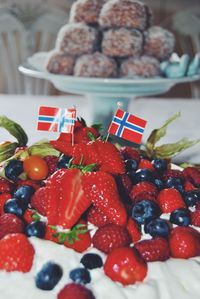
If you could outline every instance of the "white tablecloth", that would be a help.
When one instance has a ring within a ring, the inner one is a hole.
[[[163,140],[162,142],[173,142],[183,137],[188,137],[192,139],[196,139],[200,138],[200,101],[188,99],[189,100],[173,99],[138,99],[131,102],[129,106],[129,112],[139,116],[147,120],[148,122],[144,135],[144,141],[152,130],[162,125],[164,121],[180,110],[182,117],[170,125],[167,136]],[[42,132],[36,130],[38,107],[42,105],[56,107],[70,107],[76,104],[78,115],[84,117],[90,123],[92,118],[86,98],[79,96],[26,96],[4,95],[0,95],[0,114],[9,117],[22,125],[29,137],[29,144],[44,138],[56,139],[54,138],[58,135],[55,133]],[[186,160],[191,162],[200,163],[200,143],[191,149],[178,156],[178,160]],[[0,141],[13,140],[5,130],[0,130]]]

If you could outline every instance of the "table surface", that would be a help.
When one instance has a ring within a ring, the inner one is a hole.
[[[181,117],[172,124],[169,127],[167,135],[163,138],[162,143],[169,143],[177,141],[181,138],[186,137],[196,140],[200,138],[200,100],[184,99],[171,99],[151,98],[141,99],[141,98],[132,101],[129,106],[129,112],[147,120],[147,127],[146,127],[143,139],[145,141],[152,130],[159,127],[171,116],[175,113],[181,111]],[[90,125],[92,117],[87,99],[81,96],[68,95],[64,96],[44,96],[10,95],[2,95],[0,97],[0,114],[8,117],[19,123],[25,130],[29,138],[29,144],[45,138],[54,139],[59,135],[56,133],[44,132],[36,130],[37,122],[38,108],[41,106],[64,107],[68,108],[75,104],[78,116],[81,116],[87,120]],[[200,143],[176,157],[175,161],[186,161],[200,164]],[[1,129],[0,138],[0,142],[7,140],[14,140],[5,130]]]

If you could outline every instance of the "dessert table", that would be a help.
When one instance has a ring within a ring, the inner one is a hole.
[[[181,117],[172,124],[169,127],[167,135],[163,138],[162,143],[169,143],[177,141],[183,137],[187,137],[191,139],[200,139],[200,101],[189,99],[172,99],[150,98],[141,98],[132,101],[129,106],[129,112],[147,120],[147,126],[143,138],[144,142],[152,130],[162,125],[164,121],[177,112],[181,111]],[[68,95],[60,96],[43,96],[21,95],[8,95],[2,94],[0,97],[0,114],[5,115],[22,125],[29,137],[29,144],[45,138],[55,139],[58,134],[56,133],[37,131],[36,127],[37,123],[38,108],[41,106],[64,107],[68,108],[75,104],[78,116],[82,116],[90,124],[92,119],[91,110],[87,99],[81,96]],[[198,144],[181,154],[176,159],[176,161],[187,161],[200,164],[200,144]],[[0,142],[7,140],[12,140],[12,138],[5,130],[1,129],[0,138]]]

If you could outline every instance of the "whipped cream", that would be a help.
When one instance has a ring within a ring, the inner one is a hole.
[[[144,282],[124,287],[121,284],[114,282],[103,273],[103,268],[90,270],[91,278],[91,283],[86,286],[92,290],[97,299],[140,299],[144,298],[153,299],[173,299],[177,298],[186,299],[199,299],[200,293],[200,256],[189,260],[177,259],[170,259],[164,262],[158,262],[148,263],[148,274]],[[35,256],[32,268],[29,273],[23,273],[15,272],[7,273],[4,271],[0,271],[0,299],[56,299],[59,292],[67,283],[71,282],[69,278],[69,272],[75,268],[81,266],[80,261],[82,254],[77,253],[73,250],[52,242],[33,237],[29,238],[35,249]],[[43,265],[48,261],[52,261],[59,264],[63,270],[63,275],[60,281],[52,291],[45,291],[41,290],[36,287],[34,278]],[[99,254],[105,262],[106,256],[94,248],[90,248],[87,252],[94,252]]]

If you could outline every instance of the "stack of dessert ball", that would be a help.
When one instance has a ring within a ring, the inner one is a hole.
[[[175,39],[172,33],[162,27],[156,26],[152,26],[152,13],[149,7],[145,4],[136,0],[77,0],[73,5],[71,10],[69,23],[62,27],[57,37],[56,46],[54,50],[50,52],[47,63],[47,70],[52,73],[82,77],[117,78],[117,77],[134,78],[141,78],[155,77],[160,75],[160,62],[169,58],[174,49]]]

